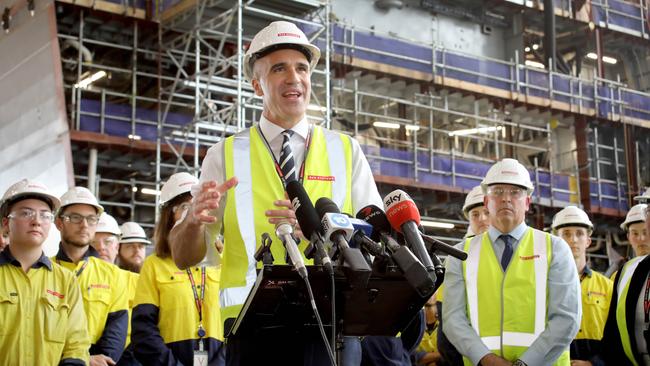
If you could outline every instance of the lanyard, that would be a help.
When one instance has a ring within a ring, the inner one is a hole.
[[[205,330],[202,325],[202,311],[205,292],[206,277],[206,270],[205,266],[201,266],[201,294],[200,299],[197,292],[196,287],[195,281],[190,268],[186,269],[191,284],[195,302],[199,317],[199,324],[197,334],[199,338],[203,338],[206,334]]]
[[[309,129],[305,144],[305,152],[303,160],[300,167],[298,178],[299,181],[302,185],[303,181],[305,168],[305,164],[307,160],[308,155],[311,142],[311,139],[313,127],[312,125]],[[280,165],[275,157],[268,141],[262,132],[261,128],[257,128],[274,162],[277,174],[285,187],[287,183],[285,179],[284,175],[281,169]]]
[[[649,275],[645,282],[645,293],[643,297],[643,313],[645,316],[644,320],[645,318],[646,328],[649,321],[650,323],[650,277]]]
[[[81,267],[75,273],[75,274],[78,279],[83,272],[87,266],[90,259],[86,258],[83,263]],[[56,259],[57,264],[61,264],[59,259]]]

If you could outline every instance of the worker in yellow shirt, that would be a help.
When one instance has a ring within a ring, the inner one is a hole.
[[[225,365],[222,342],[223,333],[219,302],[219,284],[220,268],[204,261],[186,270],[179,269],[173,261],[168,240],[170,230],[186,210],[191,199],[190,190],[192,186],[197,184],[199,180],[187,173],[175,173],[161,188],[161,211],[155,234],[155,254],[146,258],[140,274],[132,317],[132,338],[136,358],[144,364],[167,365]]]
[[[610,279],[591,269],[587,264],[586,251],[591,243],[591,235],[593,231],[593,226],[587,214],[579,208],[574,206],[568,206],[557,213],[553,218],[552,227],[553,232],[564,240],[569,246],[572,252],[580,280],[582,300],[582,316],[581,323],[578,333],[570,346],[571,366],[605,365],[601,356],[603,334],[613,290],[613,283]]]
[[[141,365],[135,357],[131,340],[131,334],[132,328],[131,319],[139,276],[146,254],[146,246],[151,245],[151,241],[148,239],[144,230],[140,225],[134,222],[125,222],[119,227],[120,235],[117,257],[117,264],[122,270],[125,277],[124,281],[127,285],[128,299],[129,325],[127,335],[126,349],[117,366],[130,366]]]
[[[53,260],[72,271],[77,277],[82,293],[91,345],[90,350],[91,357],[90,362],[91,366],[114,365],[120,358],[125,346],[128,322],[126,286],[119,268],[100,259],[96,250],[90,246],[103,208],[98,203],[96,198],[88,189],[81,187],[73,187],[61,197],[61,207],[57,212],[55,223],[61,234],[60,248]]]
[[[11,185],[2,198],[0,209],[3,231],[9,235],[12,244],[0,253],[0,365],[84,365],[88,363],[90,345],[81,295],[76,279],[72,273],[49,260],[43,253],[42,246],[47,237],[54,217],[53,213],[61,203],[42,183],[25,179]]]

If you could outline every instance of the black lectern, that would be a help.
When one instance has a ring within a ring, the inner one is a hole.
[[[257,279],[238,317],[226,331],[229,364],[246,365],[272,364],[295,365],[311,364],[316,365],[328,365],[329,361],[308,296],[305,283],[289,265],[265,265],[258,273]],[[371,275],[365,288],[351,288],[348,280],[338,267],[335,273],[335,323],[337,334],[345,336],[358,336],[377,335],[394,336],[408,325],[435,290],[435,278],[431,279],[430,293],[422,293],[415,290],[396,266],[389,265]],[[309,279],[314,295],[315,302],[327,335],[331,334],[332,320],[331,279],[321,266],[308,266]]]

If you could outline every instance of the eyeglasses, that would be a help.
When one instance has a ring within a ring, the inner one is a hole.
[[[178,211],[182,211],[181,212],[188,210],[191,206],[191,203],[189,202],[184,202],[172,208],[172,212],[175,213]]]
[[[8,217],[14,219],[24,221],[31,221],[37,218],[41,221],[49,222],[50,224],[54,220],[54,216],[52,212],[46,211],[42,211],[38,212],[34,210],[28,209],[20,209],[22,210],[15,211],[9,214]]]
[[[62,217],[65,221],[70,222],[74,224],[81,224],[84,219],[89,226],[96,226],[99,220],[99,216],[95,215],[81,216],[83,215],[75,214],[71,214],[69,215],[63,215],[59,216]]]
[[[505,195],[507,195],[514,199],[518,199],[524,197],[525,193],[526,193],[524,189],[518,188],[509,188],[493,187],[495,188],[490,187],[488,190],[488,195],[495,197],[502,197]]]

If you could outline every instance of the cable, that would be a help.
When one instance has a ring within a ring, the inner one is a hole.
[[[335,283],[334,272],[330,273],[331,289],[331,340],[330,340],[332,349],[336,351],[336,312],[335,308],[336,304],[335,297]]]
[[[309,297],[311,305],[319,327],[320,332],[326,347],[328,355],[333,366],[336,366],[336,362],[327,336],[325,333],[324,327],[316,306],[315,300],[313,294],[310,283],[307,277],[304,277],[305,282]]]

